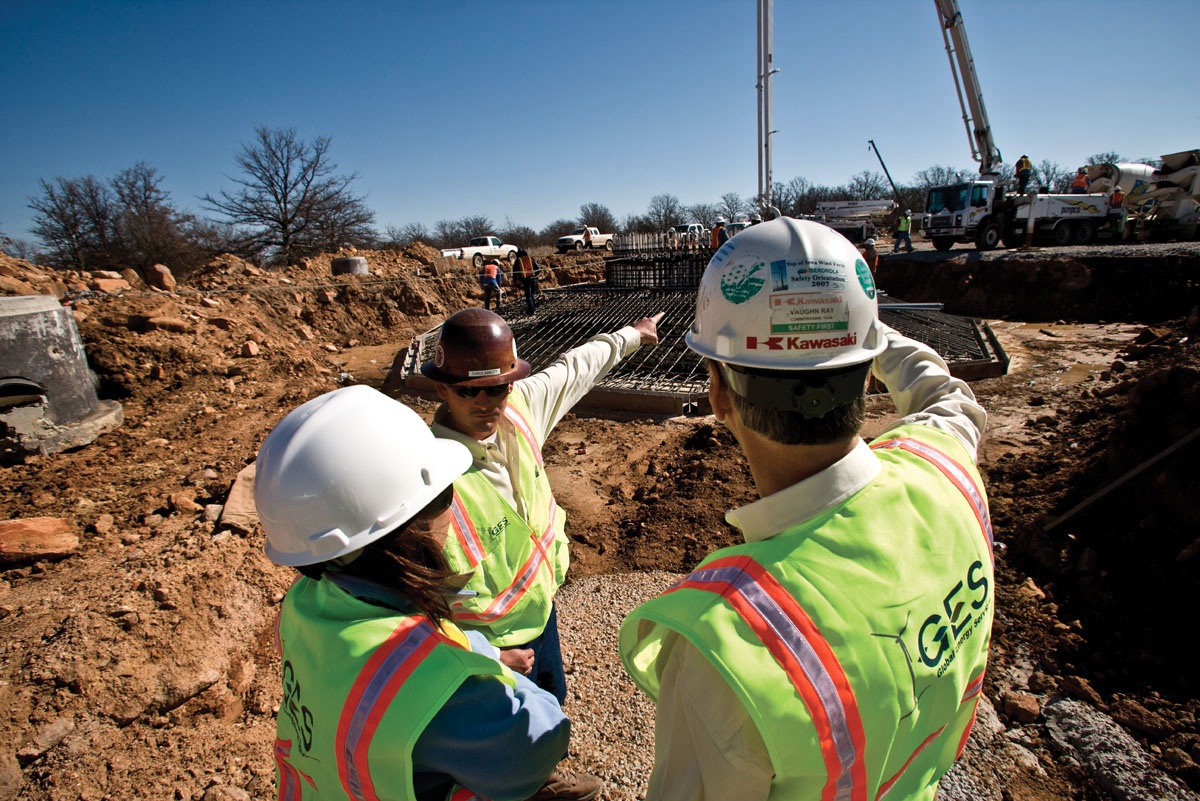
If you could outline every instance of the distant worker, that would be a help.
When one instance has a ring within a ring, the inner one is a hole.
[[[633,610],[621,625],[618,651],[629,676],[656,702],[655,757],[645,796],[650,799],[934,799],[938,783],[966,745],[982,690],[995,603],[992,533],[984,485],[974,462],[986,417],[966,382],[951,376],[939,354],[880,322],[873,281],[858,268],[859,253],[847,239],[816,222],[779,218],[738,235],[707,265],[700,283],[695,320],[685,340],[707,363],[711,409],[738,441],[761,499],[726,513],[745,541],[712,553],[681,581]],[[865,387],[872,372],[889,390],[899,418],[868,445],[860,436],[866,409]],[[781,317],[779,300],[828,293],[837,286],[837,308],[809,308]],[[764,263],[780,281],[764,282]],[[795,326],[781,337],[781,321]]]
[[[893,249],[893,253],[898,252],[902,241],[906,246],[907,252],[911,253],[914,250],[911,242],[910,233],[912,221],[910,209],[906,209],[898,222],[896,230],[896,236]]]
[[[527,306],[527,310],[530,315],[535,314],[536,304],[535,298],[538,288],[538,274],[543,267],[522,248],[517,250],[514,272],[517,280],[521,282]]]
[[[1078,170],[1070,185],[1069,194],[1086,194],[1088,190],[1088,181],[1086,169],[1081,167]]]
[[[863,258],[867,265],[871,273],[873,279],[877,279],[877,269],[879,262],[880,255],[876,249],[876,243],[874,238],[867,238],[864,243]]]
[[[593,235],[591,227],[584,226],[583,231],[583,240],[585,248],[590,249],[592,245]]]
[[[757,213],[752,214],[750,218],[750,226],[753,226],[763,222],[761,215]]]
[[[726,222],[723,217],[718,217],[710,234],[710,245],[713,249],[717,249],[729,239],[729,233],[725,228]]]
[[[497,650],[476,632],[465,632],[449,620],[453,574],[441,553],[451,520],[452,482],[471,465],[470,452],[457,441],[435,440],[424,420],[408,407],[364,385],[336,389],[295,408],[268,434],[258,454],[254,494],[270,560],[294,568],[301,574],[283,598],[275,631],[281,657],[283,686],[274,751],[278,797],[296,799],[370,798],[445,799],[466,786],[478,797],[516,799],[547,796],[548,780],[569,744],[570,725],[554,696],[500,664]]]
[[[1118,237],[1123,237],[1125,227],[1126,213],[1123,205],[1125,196],[1119,185],[1114,187],[1109,199],[1109,214],[1113,219],[1113,223]]]
[[[496,306],[497,310],[503,301],[501,285],[503,280],[503,274],[499,262],[491,258],[483,264],[479,277],[479,283],[484,292],[484,309],[490,309],[493,295],[496,299]]]
[[[1024,194],[1032,173],[1033,166],[1031,161],[1028,156],[1023,154],[1018,160],[1015,166],[1015,174],[1018,184],[1018,193]]]
[[[433,381],[441,403],[433,418],[432,430],[437,437],[455,440],[469,448],[474,464],[455,484],[452,530],[445,544],[445,555],[452,570],[467,582],[452,609],[456,625],[481,632],[500,649],[500,661],[564,701],[567,693],[554,598],[569,569],[569,550],[564,509],[556,503],[541,449],[554,427],[611,369],[644,345],[658,343],[657,325],[663,314],[642,318],[616,332],[600,334],[561,355],[549,366],[531,375],[531,364],[519,358],[511,328],[501,316],[473,307],[453,314],[443,323],[433,358],[422,365],[421,372]],[[600,791],[599,778],[561,773],[558,798],[590,798]]]

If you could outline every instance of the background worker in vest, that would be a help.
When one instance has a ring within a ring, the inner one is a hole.
[[[1032,173],[1032,163],[1028,156],[1023,154],[1018,160],[1015,166],[1015,174],[1018,184],[1018,194],[1024,194]]]
[[[1113,217],[1113,220],[1118,236],[1123,236],[1124,232],[1126,215],[1123,205],[1125,196],[1119,185],[1113,188],[1109,198],[1109,215]]]
[[[973,461],[986,418],[965,382],[950,376],[942,359],[928,347],[899,334],[878,321],[875,288],[848,239],[814,222],[780,218],[740,233],[704,273],[687,345],[709,360],[709,396],[715,416],[726,424],[745,453],[760,499],[725,516],[746,541],[711,554],[685,580],[634,610],[621,625],[619,651],[629,675],[657,702],[655,759],[647,799],[768,799],[877,798],[934,799],[938,780],[953,763],[967,739],[983,679],[994,604],[991,532],[983,486]],[[865,415],[865,388],[870,371],[888,387],[900,417],[869,446],[859,436]],[[753,273],[754,265],[778,260],[787,263],[786,288],[775,293]],[[840,303],[781,316],[779,300],[836,294]],[[779,328],[790,323],[824,333],[780,335]],[[813,274],[813,264],[840,265],[836,273]]]
[[[534,314],[536,309],[536,302],[535,298],[538,288],[537,274],[541,271],[541,265],[522,248],[517,250],[514,272],[517,278],[521,282],[527,306],[527,310],[530,315]]]
[[[565,701],[567,689],[560,648],[554,597],[569,568],[569,546],[565,531],[566,513],[556,504],[540,451],[553,428],[614,366],[645,344],[656,344],[661,313],[641,319],[613,333],[598,335],[588,342],[564,353],[553,364],[532,375],[530,363],[519,358],[511,328],[500,316],[477,307],[454,313],[443,323],[433,359],[421,366],[422,374],[434,381],[441,404],[434,414],[433,434],[467,445],[474,463],[455,483],[454,522],[444,551],[451,568],[466,579],[465,588],[471,595],[456,602],[453,611],[458,626],[483,632],[501,651],[500,661]],[[601,787],[596,777],[564,775],[561,798],[588,798]]]
[[[873,280],[877,280],[877,272],[880,256],[876,248],[876,243],[874,238],[869,238],[864,241],[862,256],[870,271]]]
[[[1069,194],[1086,194],[1088,190],[1088,182],[1086,168],[1077,168],[1077,172],[1070,185],[1069,190]]]
[[[714,223],[714,227],[710,233],[710,247],[715,250],[725,243],[729,238],[729,234],[725,227],[727,221],[722,217],[718,217]]]
[[[503,281],[503,275],[498,261],[493,259],[485,262],[482,267],[479,276],[479,283],[484,292],[484,309],[490,309],[493,295],[496,299],[497,310],[503,301],[501,285]]]
[[[897,225],[896,234],[893,249],[893,253],[898,252],[902,241],[906,246],[907,252],[913,252],[913,248],[910,236],[911,224],[911,210],[906,208]]]
[[[284,597],[278,622],[284,696],[277,715],[276,772],[279,799],[360,798],[367,787],[371,797],[443,801],[459,785],[491,799],[524,799],[546,791],[546,784],[569,741],[569,724],[554,696],[501,665],[495,648],[477,633],[462,631],[449,620],[450,571],[442,555],[454,480],[471,465],[470,452],[456,441],[436,440],[419,414],[369,387],[353,386],[332,391],[295,408],[267,436],[258,454],[254,493],[269,558],[302,574]]]

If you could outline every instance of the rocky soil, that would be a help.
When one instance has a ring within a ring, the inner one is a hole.
[[[0,570],[0,799],[237,799],[274,797],[271,752],[279,677],[272,641],[273,615],[294,574],[268,563],[254,522],[222,514],[235,481],[272,425],[298,403],[347,382],[385,387],[428,416],[433,404],[388,382],[391,365],[416,335],[477,298],[471,269],[444,263],[418,245],[402,253],[367,253],[370,275],[331,275],[330,255],[279,273],[224,257],[168,291],[148,288],[136,277],[55,273],[11,259],[0,259],[0,293],[55,293],[72,306],[102,397],[121,401],[126,422],[82,449],[0,466],[0,520],[58,518],[79,541],[66,555],[30,560],[6,552]],[[1200,696],[1189,660],[1200,555],[1196,420],[1200,418],[1200,247],[1190,244],[980,254],[969,250],[884,257],[879,283],[893,296],[912,301],[941,300],[949,312],[987,319],[1012,361],[1007,375],[972,383],[990,417],[981,456],[998,544],[998,607],[985,704],[967,760],[944,785],[943,798],[1045,799],[1190,798],[1200,787]],[[722,514],[754,496],[749,476],[732,439],[713,419],[580,411],[565,418],[547,446],[548,465],[574,541],[572,577],[559,598],[575,734],[569,765],[605,776],[605,799],[639,798],[652,757],[652,708],[620,670],[612,637],[624,611],[733,538]],[[602,279],[602,257],[550,256],[550,285]],[[872,397],[869,435],[893,412],[885,396]]]

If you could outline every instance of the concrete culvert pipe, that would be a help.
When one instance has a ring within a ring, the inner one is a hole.
[[[365,275],[369,273],[367,260],[363,257],[345,257],[341,258],[336,258],[331,261],[331,268],[332,274],[337,275],[351,274],[352,275]]]

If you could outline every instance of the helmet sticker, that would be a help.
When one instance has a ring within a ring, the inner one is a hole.
[[[843,292],[799,292],[795,293],[773,293],[770,298],[770,333],[809,333],[845,331],[849,329],[850,311]]]
[[[436,346],[434,356],[434,363],[436,367],[440,369],[444,367],[445,361],[445,353],[443,347],[440,342]]]
[[[756,261],[751,264],[744,262],[738,264],[723,274],[720,280],[721,292],[728,301],[735,304],[741,304],[753,298],[761,289],[765,283],[765,279],[760,274],[765,264],[761,261]]]
[[[855,264],[856,274],[860,284],[869,299],[874,299],[876,295],[876,290],[870,270],[864,261],[860,259]]]

